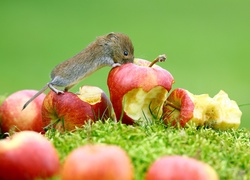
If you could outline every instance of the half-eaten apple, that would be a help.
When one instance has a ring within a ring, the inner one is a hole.
[[[65,92],[62,94],[57,94],[51,90],[45,98],[42,107],[42,118],[44,126],[47,129],[52,127],[58,130],[62,131],[66,130],[70,131],[75,129],[75,127],[80,127],[84,125],[87,121],[93,122],[97,120],[106,120],[112,116],[112,106],[110,101],[104,92],[104,91],[97,87],[93,86],[84,86],[80,88],[80,92],[76,94],[69,92]]]
[[[242,114],[236,102],[229,99],[228,95],[223,91],[221,91],[216,95],[212,98],[207,94],[195,95],[191,93],[187,90],[181,88],[177,88],[171,92],[171,93],[168,97],[163,106],[163,120],[166,124],[170,124],[174,126],[179,125],[183,127],[188,123],[193,123],[197,126],[202,126],[204,125],[216,129],[224,130],[232,128],[236,129],[239,127],[240,123],[241,116]]]
[[[110,94],[110,98],[116,115],[117,120],[121,120],[124,124],[132,124],[140,119],[153,119],[161,117],[162,113],[162,107],[165,100],[167,94],[170,90],[174,81],[173,76],[166,70],[154,64],[155,62],[162,61],[166,59],[166,55],[161,55],[152,62],[152,63],[146,60],[135,58],[133,63],[125,64],[121,66],[113,68],[110,72],[108,78],[108,86]]]

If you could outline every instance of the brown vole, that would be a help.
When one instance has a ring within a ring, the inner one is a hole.
[[[68,90],[72,87],[91,74],[102,67],[106,66],[110,66],[115,67],[125,63],[133,62],[134,56],[134,50],[133,45],[129,37],[121,33],[110,33],[103,36],[98,37],[98,38],[79,53],[71,58],[61,63],[54,68],[51,73],[51,81],[28,101],[24,104],[23,109],[25,109],[29,103],[46,90],[48,87],[56,93],[63,93]],[[64,91],[60,90],[53,86],[64,87]]]

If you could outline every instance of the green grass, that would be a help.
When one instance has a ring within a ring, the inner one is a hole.
[[[62,164],[67,155],[74,149],[80,146],[90,143],[94,143],[114,144],[120,146],[128,153],[132,160],[135,170],[135,179],[138,180],[143,179],[145,173],[152,162],[158,158],[165,155],[182,155],[195,158],[207,163],[213,167],[218,173],[221,179],[250,179],[250,140],[249,142],[250,134],[248,130],[244,129],[220,131],[202,127],[198,128],[192,126],[180,129],[166,126],[159,122],[150,123],[142,125],[127,126],[127,125],[110,121],[103,122],[99,121],[91,125],[87,124],[85,127],[77,129],[75,132],[67,132],[62,134],[56,131],[48,131],[46,135],[58,150]]]

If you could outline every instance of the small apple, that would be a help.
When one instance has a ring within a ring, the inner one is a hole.
[[[42,132],[43,130],[42,120],[41,109],[43,101],[45,94],[42,94],[39,96],[33,101],[30,104],[26,109],[22,110],[22,106],[35,94],[39,91],[33,90],[22,90],[12,94],[6,98],[0,107],[0,129],[1,127],[3,133],[11,131],[34,130],[32,131]]]
[[[9,138],[4,139],[0,140],[0,179],[24,179],[22,180],[29,179],[46,179],[59,174],[60,166],[59,158],[57,152],[50,141],[48,141],[45,137],[38,133],[33,131],[23,131],[15,134]]]
[[[165,100],[167,94],[170,90],[174,81],[173,77],[168,71],[164,69],[159,66],[153,64],[158,61],[163,61],[167,58],[165,55],[161,55],[155,59],[152,63],[146,60],[135,58],[133,63],[128,63],[118,67],[113,68],[109,73],[108,78],[108,86],[110,94],[110,98],[116,115],[117,121],[121,119],[123,123],[128,124],[132,124],[136,121],[140,119],[153,119],[161,117],[162,113],[162,107]]]
[[[209,165],[205,163],[192,158],[180,156],[174,155],[176,156],[165,156],[160,158],[151,164],[151,165],[146,173],[146,180],[159,180],[166,179],[185,180],[189,180],[193,179],[198,180],[219,180],[219,178],[217,172]]]
[[[97,145],[86,145],[78,148],[72,151],[66,158],[63,165],[61,176],[63,180],[74,179],[92,179],[113,180],[117,179],[122,180],[130,180],[134,179],[133,166],[130,159],[127,154],[123,149],[118,146],[112,145],[101,145],[95,144]]]
[[[42,107],[42,115],[43,125],[46,127],[53,127],[61,131],[67,130],[70,131],[75,129],[75,127],[79,127],[83,126],[86,122],[100,120],[98,119],[104,120],[112,117],[112,106],[110,101],[104,92],[104,91],[97,87],[93,86],[82,86],[78,94],[76,94],[69,92],[64,92],[64,94],[57,94],[51,90],[45,98]]]

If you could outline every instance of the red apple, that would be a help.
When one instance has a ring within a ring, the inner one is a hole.
[[[45,137],[38,133],[33,131],[23,131],[13,135],[12,137],[6,139],[0,140],[0,179],[23,179],[21,180],[30,179],[46,179],[56,175],[58,175],[60,168],[60,164],[58,155],[55,149],[51,143]]]
[[[125,64],[119,67],[113,68],[110,72],[108,78],[108,86],[110,94],[110,98],[116,115],[117,120],[122,119],[122,123],[131,124],[140,119],[153,119],[161,117],[162,113],[162,107],[165,100],[167,94],[170,90],[174,81],[173,76],[166,70],[156,65],[150,66],[151,62],[141,59],[136,58],[133,63]],[[165,56],[159,56],[155,61],[163,59],[165,60]]]
[[[35,94],[39,91],[33,90],[22,90],[12,94],[8,97],[5,100],[0,107],[0,129],[1,127],[3,133],[11,131],[34,130],[32,131],[42,132],[43,130],[41,108],[45,94],[42,94],[35,99],[30,104],[26,109],[22,110],[23,105]]]
[[[92,179],[113,180],[117,179],[122,180],[130,180],[134,179],[133,168],[131,161],[126,152],[118,146],[112,145],[87,145],[78,148],[74,150],[67,156],[63,165],[61,176],[63,180],[74,179]]]
[[[190,179],[199,180],[219,180],[218,174],[216,172],[212,167],[205,163],[192,158],[185,157],[181,156],[164,156],[152,163],[148,170],[146,174],[146,180],[160,180],[165,179],[186,180],[192,180]]]
[[[64,94],[57,94],[52,91],[49,92],[45,98],[42,107],[42,115],[43,123],[45,127],[51,126],[61,131],[68,130],[73,130],[77,127],[83,126],[86,122],[91,121],[95,121],[100,119],[104,120],[112,116],[112,106],[110,101],[104,92],[100,88],[92,86],[83,86],[80,90],[79,94],[75,94],[70,92],[64,92]]]

